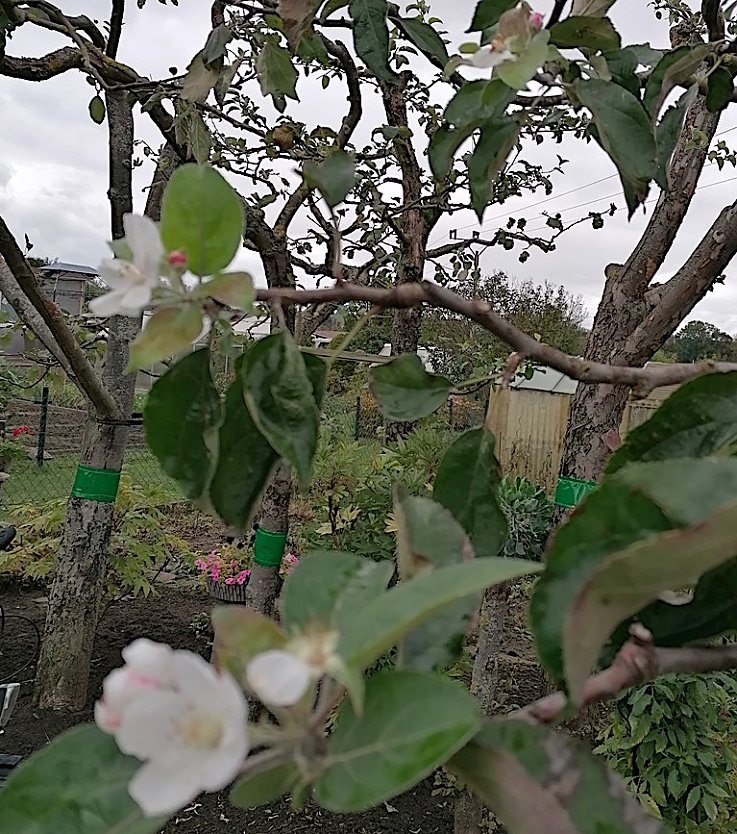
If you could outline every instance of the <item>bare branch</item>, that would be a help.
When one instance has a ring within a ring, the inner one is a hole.
[[[495,312],[491,304],[480,300],[468,300],[447,289],[428,281],[400,285],[387,289],[349,284],[344,281],[328,289],[298,290],[286,288],[258,289],[255,294],[258,301],[297,305],[308,305],[362,301],[378,307],[407,309],[424,303],[451,311],[470,319],[498,337],[527,358],[541,363],[583,383],[631,386],[634,396],[644,397],[657,387],[682,383],[705,374],[737,371],[737,364],[707,360],[697,363],[681,363],[640,367],[621,366],[589,361],[572,356],[537,340],[519,329]]]
[[[636,624],[631,628],[630,639],[624,645],[609,668],[589,678],[584,689],[583,707],[615,698],[623,691],[633,686],[641,685],[662,675],[683,672],[702,673],[728,670],[737,668],[737,644],[711,648],[692,647],[672,648],[661,648],[653,645],[652,636],[642,625]],[[550,724],[560,717],[568,703],[566,695],[561,692],[555,692],[525,707],[510,714],[508,718],[525,720],[538,724]]]
[[[125,0],[113,0],[110,22],[110,29],[105,52],[109,58],[115,59],[117,54],[122,30],[125,7]]]

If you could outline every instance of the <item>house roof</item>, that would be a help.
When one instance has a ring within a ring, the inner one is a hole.
[[[515,389],[540,391],[561,394],[572,394],[576,391],[577,382],[559,371],[548,368],[535,368],[532,378],[518,377],[511,383],[510,387]]]
[[[84,265],[73,264],[64,262],[57,262],[39,267],[39,272],[48,274],[63,273],[70,273],[92,277],[97,277],[99,274],[98,270],[92,268]]]

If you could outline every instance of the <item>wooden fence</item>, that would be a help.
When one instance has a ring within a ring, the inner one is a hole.
[[[508,389],[492,391],[486,424],[497,438],[497,455],[505,472],[526,477],[545,488],[550,495],[554,492],[558,474],[571,395],[537,390]],[[653,392],[650,398],[628,402],[620,428],[620,434],[623,438],[629,430],[646,421],[673,390],[664,388]]]

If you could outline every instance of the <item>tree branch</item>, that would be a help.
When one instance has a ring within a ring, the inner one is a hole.
[[[400,285],[387,289],[350,284],[342,282],[331,288],[308,290],[296,290],[288,288],[256,289],[256,300],[290,305],[309,305],[355,301],[365,302],[381,308],[410,308],[424,303],[454,312],[475,322],[504,341],[517,352],[532,360],[559,371],[571,378],[587,384],[611,384],[631,387],[635,396],[644,397],[657,387],[679,384],[705,374],[737,371],[737,364],[707,360],[697,363],[682,363],[633,367],[593,362],[574,357],[541,342],[519,329],[495,312],[491,304],[481,300],[468,300],[445,288],[428,281]]]
[[[108,57],[114,59],[116,58],[122,31],[125,7],[125,0],[112,0],[112,8],[110,22],[110,28],[105,52]]]
[[[611,666],[605,670],[589,678],[585,686],[582,707],[613,699],[629,687],[641,685],[662,675],[683,672],[702,673],[737,669],[737,644],[709,648],[694,647],[662,648],[653,645],[652,636],[641,624],[634,624],[630,631],[630,638],[620,650]],[[555,692],[511,714],[507,718],[524,720],[538,724],[550,724],[560,717],[568,705],[568,699],[563,692]]]

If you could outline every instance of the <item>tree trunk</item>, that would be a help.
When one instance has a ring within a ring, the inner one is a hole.
[[[79,711],[86,703],[93,644],[104,591],[108,548],[115,504],[73,497],[68,502],[63,535],[57,556],[57,565],[51,590],[36,680],[35,700],[38,707]],[[111,322],[103,379],[126,416],[130,416],[133,398],[135,375],[125,375],[129,345],[139,328],[139,320],[118,317]],[[128,426],[102,424],[92,417],[86,432],[86,442],[81,464],[118,473],[121,469],[128,433]]]
[[[507,582],[488,589],[485,593],[481,607],[479,622],[477,650],[472,673],[471,690],[477,701],[483,715],[489,717],[494,713],[499,682],[499,660],[509,599],[510,586]],[[464,789],[456,803],[454,818],[454,834],[480,834],[483,817],[484,807],[482,802],[474,795]]]
[[[719,115],[708,111],[700,95],[690,109],[671,163],[670,178],[676,185],[671,191],[661,193],[652,216],[640,240],[624,265],[611,264],[607,267],[605,288],[586,347],[585,359],[616,364],[643,366],[674,331],[706,289],[695,284],[678,290],[680,313],[669,322],[670,328],[662,328],[655,339],[640,338],[641,331],[651,320],[666,295],[672,295],[676,287],[669,282],[660,286],[650,284],[670,250],[691,204],[711,142],[719,123]],[[628,399],[628,388],[621,386],[579,384],[570,405],[559,476],[583,480],[596,480],[601,474],[612,451]],[[694,134],[700,137],[699,143],[693,143]]]
[[[113,523],[114,500],[101,501],[83,497],[71,497],[68,502],[63,534],[57,557],[57,563],[50,595],[37,673],[35,695],[36,704],[42,708],[81,710],[86,703],[93,644],[103,596],[107,562],[107,550]],[[101,421],[92,414],[85,434],[85,446],[81,459],[82,465],[117,473],[121,470],[129,430],[125,422],[131,415],[136,375],[127,374],[130,344],[140,328],[141,318],[113,317],[108,324],[108,340],[102,383],[118,404],[123,418],[123,422]],[[107,93],[107,108],[109,129],[111,226],[113,239],[123,236],[123,214],[132,211],[132,185],[131,178],[134,129],[132,113],[125,91]]]
[[[288,533],[289,525],[289,506],[291,494],[291,467],[283,460],[275,471],[262,499],[259,528],[274,533]],[[254,564],[247,589],[246,598],[247,605],[267,617],[273,617],[275,613],[275,602],[281,588],[281,580],[278,567],[267,567]]]

